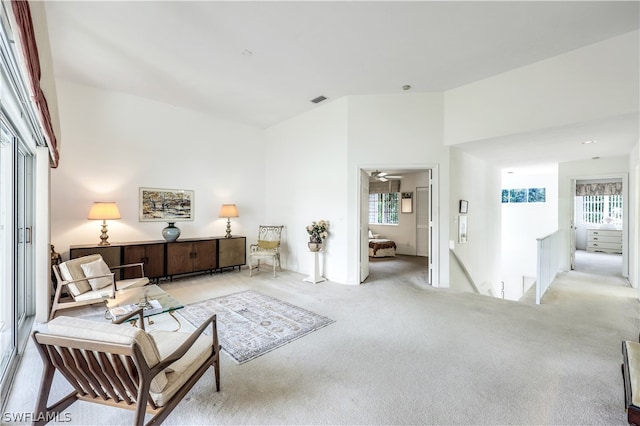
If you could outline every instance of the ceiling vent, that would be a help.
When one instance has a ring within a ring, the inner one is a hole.
[[[310,101],[314,103],[317,104],[327,99],[325,96],[319,96],[315,98]]]

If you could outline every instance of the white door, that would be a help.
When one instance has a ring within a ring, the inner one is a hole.
[[[570,270],[575,270],[576,236],[577,231],[575,214],[576,192],[576,180],[572,178],[571,183],[571,193],[570,214]]]
[[[366,172],[361,170],[361,186],[360,223],[360,283],[364,282],[369,275],[369,257],[368,236],[369,214],[369,176]]]
[[[430,247],[429,240],[429,187],[416,187],[416,252],[417,256],[422,256],[427,257],[430,255],[429,251]]]
[[[433,286],[434,280],[433,274],[434,272],[434,259],[435,255],[434,238],[434,196],[433,173],[433,169],[428,169],[428,242],[428,284]]]

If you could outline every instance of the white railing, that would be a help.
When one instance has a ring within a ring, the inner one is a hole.
[[[545,237],[537,239],[537,264],[536,287],[536,304],[540,304],[542,297],[548,289],[560,269],[561,255],[560,257],[562,240],[560,229]]]

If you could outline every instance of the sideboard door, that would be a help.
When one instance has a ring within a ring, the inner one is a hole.
[[[220,269],[230,267],[240,266],[246,264],[246,237],[234,237],[232,238],[221,238],[218,242],[219,246],[218,259],[218,263],[217,267]]]

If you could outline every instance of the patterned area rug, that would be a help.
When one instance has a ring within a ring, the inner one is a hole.
[[[334,322],[330,319],[272,297],[264,295],[256,291],[248,290],[187,305],[177,312],[189,322],[196,327],[212,314],[217,313],[218,337],[223,350],[229,354],[238,364],[244,363]]]

